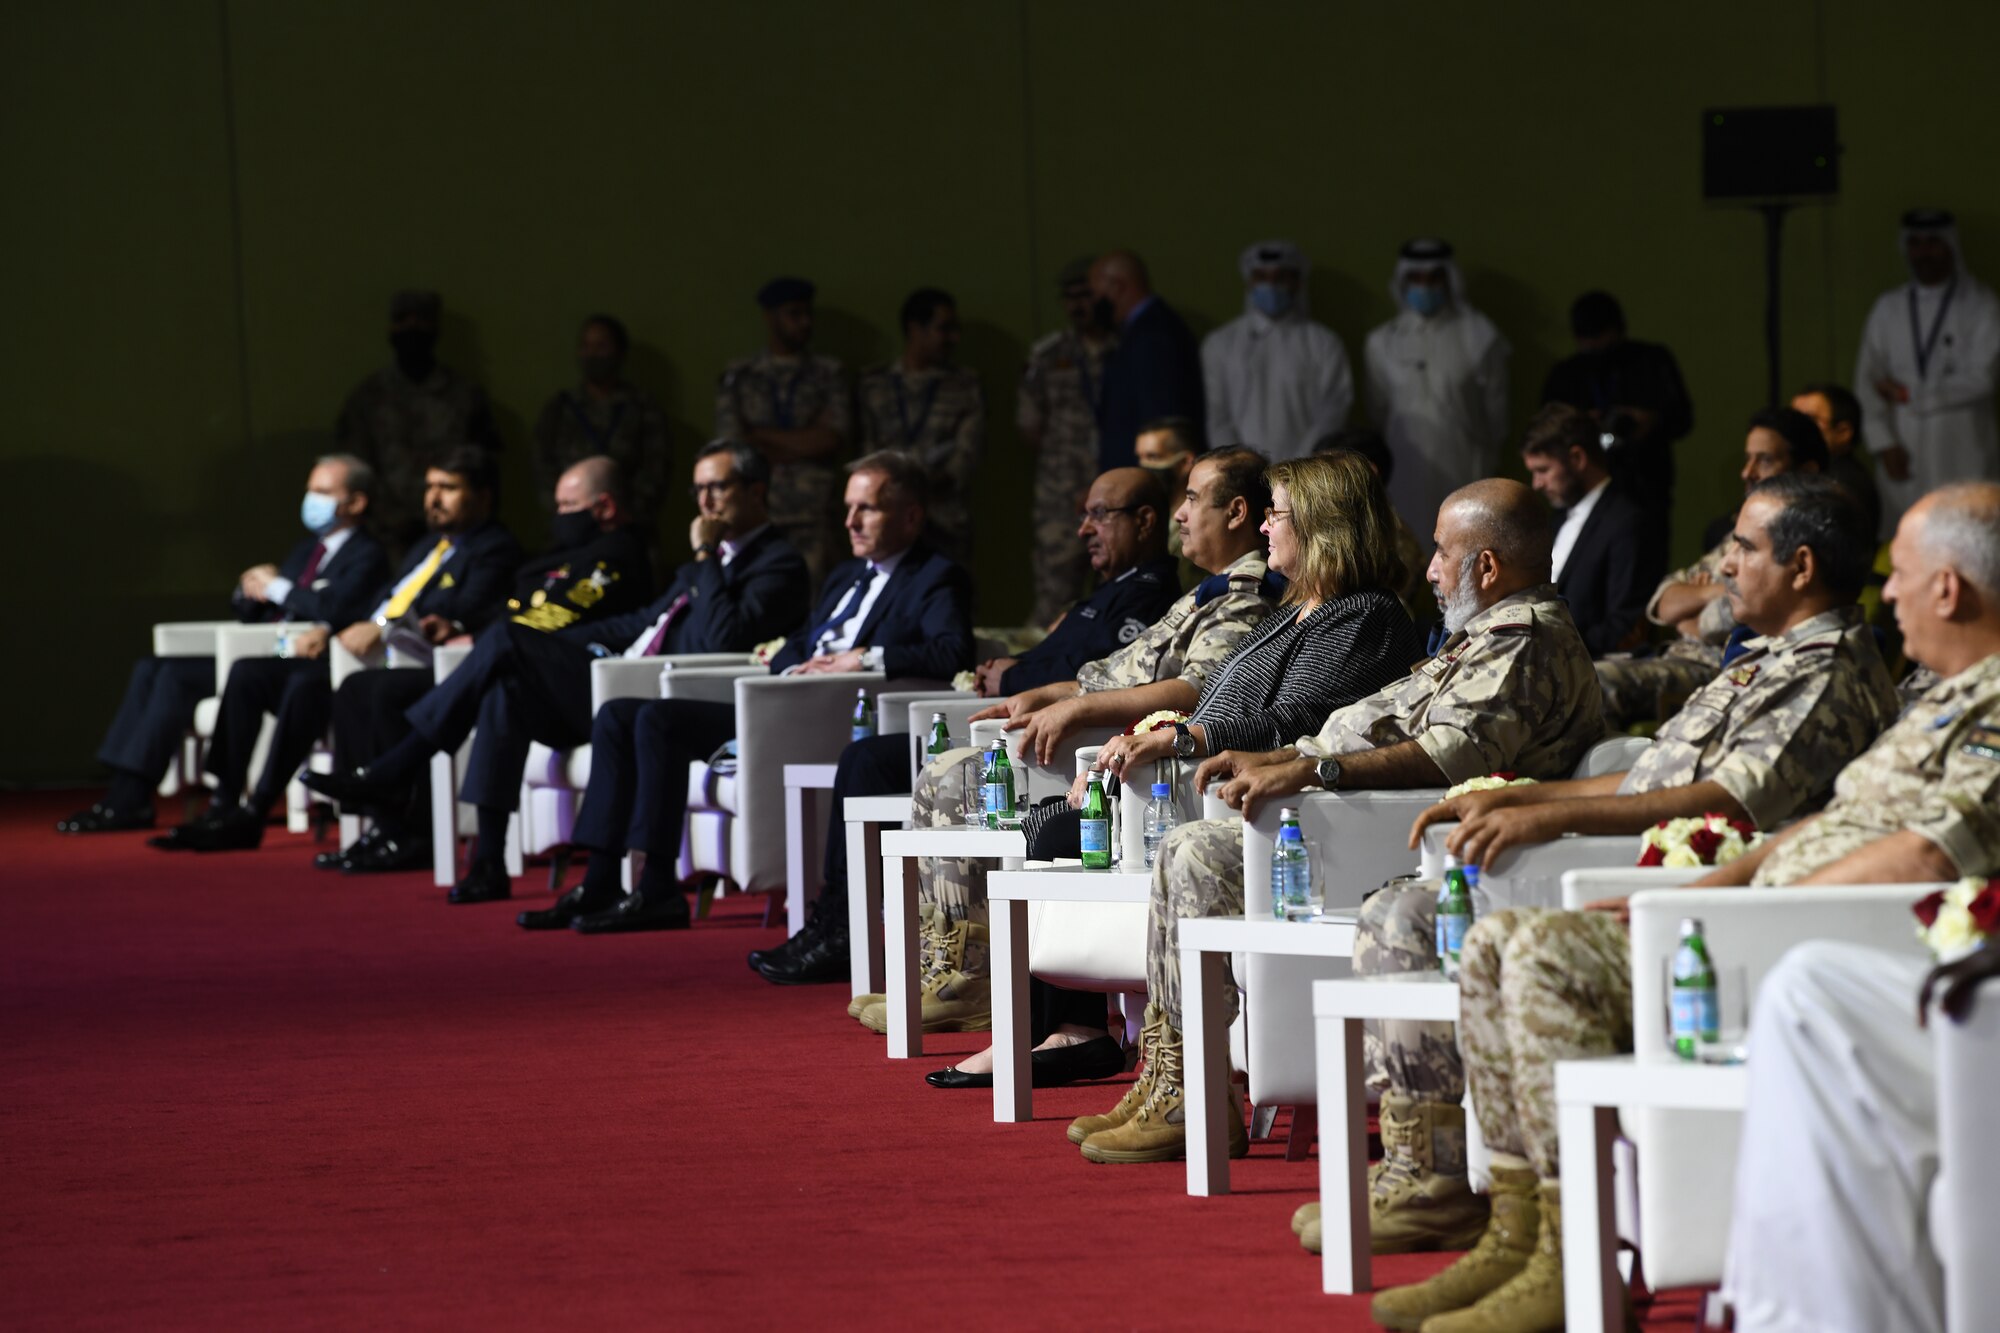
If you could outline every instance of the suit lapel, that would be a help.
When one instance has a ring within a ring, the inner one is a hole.
[[[913,546],[897,565],[855,636],[854,645],[861,646],[868,642],[893,602],[901,597],[928,554]]]

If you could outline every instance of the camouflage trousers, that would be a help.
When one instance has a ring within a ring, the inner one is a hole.
[[[1150,896],[1146,962],[1149,997],[1166,1012],[1167,1019],[1177,1030],[1182,1024],[1181,962],[1178,941],[1179,919],[1239,915],[1244,911],[1243,826],[1238,820],[1204,820],[1181,825],[1168,834],[1156,857]],[[1229,1021],[1233,1021],[1239,1004],[1234,977],[1226,972],[1222,995]]]
[[[938,909],[948,922],[970,921],[985,924],[989,918],[985,888],[987,869],[985,858],[937,857],[920,861],[920,904]],[[918,776],[912,802],[912,826],[918,828],[963,827],[963,783],[960,764],[982,753],[973,747],[952,749],[928,761]]]
[[[1034,592],[1032,624],[1046,626],[1082,597],[1091,568],[1078,532],[1080,506],[1095,477],[1096,457],[1094,443],[1086,452],[1045,444],[1037,461],[1033,507],[1033,552]]]
[[[840,478],[838,467],[829,463],[792,461],[775,465],[769,496],[769,518],[781,534],[806,560],[811,588],[817,589],[831,570],[851,555],[842,525],[839,510]]]
[[[1602,694],[1605,726],[1614,733],[1623,732],[1633,724],[1663,720],[1676,712],[1689,695],[1713,679],[1720,668],[1720,651],[1690,642],[1670,646],[1658,656],[1647,658],[1609,658],[1594,663]]]
[[[1363,1027],[1368,1084],[1377,1091],[1403,1095],[1418,1100],[1456,1104],[1463,1098],[1466,1081],[1453,1024],[1414,1020],[1369,1020]],[[1359,913],[1352,963],[1354,975],[1367,976],[1431,972],[1438,968],[1435,935],[1435,906],[1438,880],[1393,881],[1366,899]]]
[[[1556,1061],[1632,1051],[1630,939],[1619,922],[1602,913],[1510,908],[1480,920],[1467,935],[1461,958],[1461,1023],[1466,1069],[1483,1138],[1491,1148],[1526,1157],[1544,1181],[1561,1178],[1554,1070]]]

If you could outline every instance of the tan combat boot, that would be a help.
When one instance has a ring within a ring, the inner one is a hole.
[[[1317,1203],[1304,1206],[1312,1210],[1309,1216],[1301,1223],[1299,1231],[1299,1240],[1303,1249],[1312,1254],[1321,1254],[1322,1248],[1321,1214]]]
[[[1150,1063],[1157,1067],[1148,1097],[1124,1123],[1087,1135],[1079,1151],[1088,1160],[1103,1164],[1130,1164],[1175,1160],[1185,1156],[1185,1097],[1182,1073],[1183,1048],[1179,1030],[1164,1022]],[[1241,1102],[1233,1081],[1228,1086],[1229,1157],[1239,1158],[1248,1154],[1248,1139]]]
[[[1122,1125],[1138,1112],[1150,1094],[1155,1067],[1154,1053],[1161,1032],[1165,1025],[1165,1012],[1149,1001],[1144,1012],[1138,1046],[1140,1062],[1138,1076],[1111,1111],[1105,1114],[1081,1117],[1073,1121],[1067,1131],[1068,1141],[1079,1146],[1093,1133]]]
[[[1539,1237],[1532,1256],[1518,1274],[1468,1308],[1427,1319],[1421,1326],[1422,1333],[1550,1333],[1565,1326],[1559,1181],[1546,1179],[1539,1183]]]
[[[1389,1093],[1381,1100],[1379,1122],[1385,1157],[1371,1179],[1370,1198],[1371,1251],[1376,1254],[1463,1250],[1475,1245],[1484,1230],[1489,1210],[1488,1200],[1473,1192],[1467,1170],[1464,1108],[1458,1104],[1427,1102]]]
[[[1425,1327],[1431,1317],[1468,1308],[1524,1271],[1535,1250],[1540,1221],[1534,1171],[1495,1164],[1492,1170],[1491,1214],[1484,1232],[1472,1250],[1440,1273],[1422,1283],[1386,1290],[1377,1295],[1371,1305],[1371,1318],[1385,1328],[1413,1333]]]
[[[988,927],[968,921],[949,923],[939,917],[930,966],[920,983],[921,1029],[924,1033],[988,1031],[991,1027]],[[876,1032],[887,1033],[888,1025],[886,999],[865,1008],[859,1017],[863,1025]]]
[[[1320,1216],[1321,1204],[1317,1200],[1300,1205],[1291,1217],[1291,1226],[1294,1234],[1302,1236],[1308,1222],[1315,1220]]]
[[[936,955],[937,923],[938,912],[933,904],[918,904],[918,950],[917,975],[920,979],[927,979]],[[860,1020],[866,1010],[873,1006],[886,1005],[886,995],[882,993],[865,993],[853,996],[847,1010],[849,1016]],[[886,1031],[886,1026],[875,1030]]]

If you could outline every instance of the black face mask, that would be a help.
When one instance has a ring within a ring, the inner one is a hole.
[[[393,349],[399,370],[411,381],[427,379],[436,363],[434,353],[438,335],[432,330],[411,328],[392,332],[389,340]]]
[[[579,372],[585,382],[598,385],[611,385],[617,381],[620,366],[617,358],[610,356],[580,356],[578,360]]]
[[[556,514],[551,521],[551,536],[554,549],[560,551],[574,550],[588,544],[598,536],[598,520],[588,509]]]
[[[1108,331],[1116,327],[1115,309],[1108,298],[1099,297],[1092,304],[1092,315],[1099,327]]]

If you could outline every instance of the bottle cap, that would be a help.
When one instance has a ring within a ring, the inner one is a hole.
[[[1101,782],[1103,774],[1100,769],[1093,767],[1088,770],[1087,775],[1087,782]]]
[[[934,712],[931,720],[934,724],[944,722],[944,715],[940,712]]]
[[[1700,935],[1704,933],[1702,922],[1698,919],[1689,917],[1682,920],[1679,933],[1683,940],[1691,935]]]
[[[1280,809],[1280,818],[1281,824],[1297,821],[1298,816],[1297,808],[1285,807]]]
[[[1151,794],[1157,798],[1163,798],[1171,795],[1171,785],[1166,782],[1154,782],[1151,788]]]

